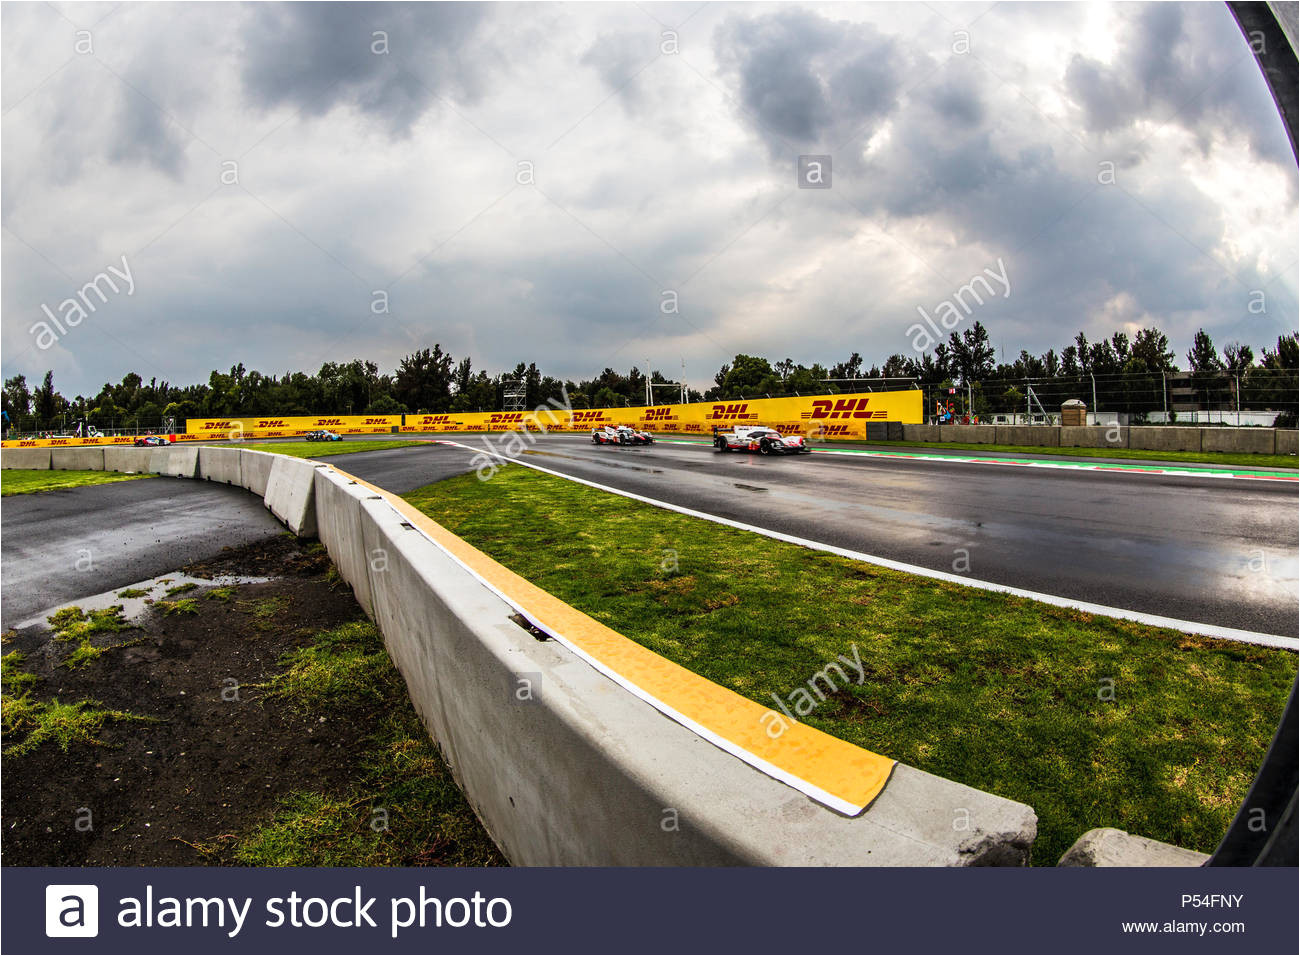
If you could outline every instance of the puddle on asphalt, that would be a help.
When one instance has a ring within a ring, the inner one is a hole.
[[[169,590],[188,584],[197,586],[172,596],[179,598],[193,591],[234,585],[267,583],[273,578],[261,576],[221,575],[210,578],[198,578],[178,572],[160,576],[105,592],[54,606],[16,625],[17,629],[39,626],[48,626],[48,618],[64,608],[77,607],[84,611],[101,610],[121,604],[123,618],[133,624],[138,624],[158,600],[167,599]],[[132,597],[121,597],[122,592],[145,592]]]

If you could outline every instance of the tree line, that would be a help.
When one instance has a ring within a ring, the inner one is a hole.
[[[466,357],[458,360],[437,344],[405,356],[392,373],[381,373],[377,364],[360,358],[346,363],[327,362],[314,374],[299,372],[267,375],[238,363],[226,372],[212,371],[204,384],[178,385],[128,372],[119,384],[105,383],[96,395],[67,398],[56,389],[51,371],[33,389],[21,373],[3,382],[5,426],[19,432],[63,428],[78,420],[102,428],[156,428],[171,418],[180,430],[188,418],[459,412],[501,410],[507,390],[518,390],[525,408],[566,397],[575,409],[644,405],[647,373],[633,366],[626,374],[607,367],[593,378],[576,381],[547,376],[533,363],[519,363],[512,371],[491,375]],[[996,382],[1079,381],[1093,377],[1126,383],[1135,395],[1150,378],[1181,371],[1165,334],[1151,327],[1090,342],[1082,331],[1060,350],[1034,355],[1023,349],[1012,362],[998,362],[986,328],[978,321],[923,354],[895,354],[869,367],[856,351],[844,362],[825,366],[739,354],[719,369],[707,391],[687,390],[688,401],[727,400],[768,396],[822,394],[907,385],[977,387]],[[1269,398],[1295,405],[1298,336],[1294,332],[1261,349],[1258,360],[1251,346],[1232,341],[1219,350],[1204,330],[1199,330],[1185,359],[1193,380],[1208,388],[1232,375],[1237,384],[1268,381]],[[985,407],[1015,406],[1024,396],[1013,383],[1005,390],[982,389]],[[650,371],[656,402],[676,402],[681,394],[659,370]]]

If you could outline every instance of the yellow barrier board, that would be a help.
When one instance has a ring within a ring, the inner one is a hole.
[[[710,435],[715,427],[726,428],[739,424],[766,425],[791,434],[800,434],[817,439],[863,439],[869,422],[897,422],[916,425],[923,421],[922,391],[915,389],[842,395],[594,409],[541,409],[525,412],[476,412],[396,415],[191,418],[184,433],[170,437],[177,441],[292,437],[322,428],[345,434],[390,433],[394,428],[410,433],[469,432],[508,432],[525,428],[536,431],[585,432],[603,425],[629,425],[654,432]],[[70,438],[5,441],[2,447],[44,447],[66,445],[132,444],[132,435],[109,438]]]

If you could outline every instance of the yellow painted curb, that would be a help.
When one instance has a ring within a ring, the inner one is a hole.
[[[511,571],[437,523],[402,498],[335,468],[336,473],[377,493],[417,529],[509,599],[539,628],[562,638],[663,705],[784,774],[806,782],[856,813],[868,806],[883,789],[896,762],[786,717],[675,664],[593,619]],[[773,738],[768,728],[785,727]]]

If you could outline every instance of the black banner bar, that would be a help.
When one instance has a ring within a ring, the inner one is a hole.
[[[899,870],[440,869],[4,868],[0,942],[5,953],[278,953],[873,953],[1296,953],[1299,885],[1296,869],[1025,869]]]

